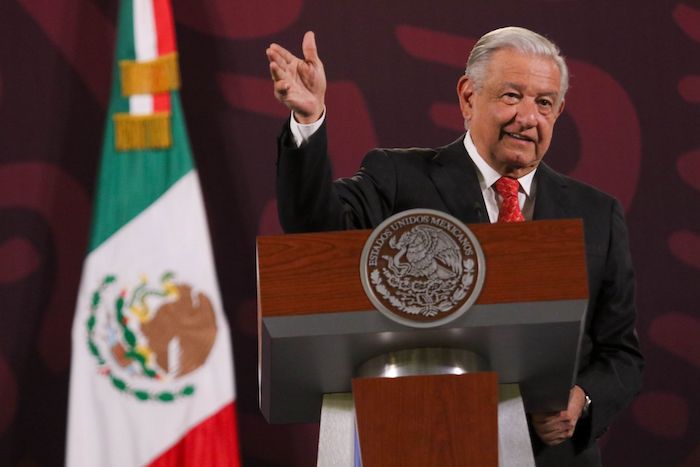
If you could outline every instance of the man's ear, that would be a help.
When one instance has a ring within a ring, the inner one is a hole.
[[[556,117],[558,118],[561,114],[563,111],[565,107],[565,101],[563,98],[560,103]]]
[[[459,103],[462,115],[466,123],[471,119],[473,111],[473,101],[475,90],[474,81],[465,75],[462,75],[458,81],[457,86],[457,91]]]

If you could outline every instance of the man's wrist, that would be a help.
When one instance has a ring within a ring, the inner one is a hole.
[[[293,119],[297,122],[302,125],[306,125],[313,124],[318,121],[322,118],[325,112],[325,105],[321,104],[320,108],[315,112],[309,115],[303,115],[298,113],[294,111],[292,113]]]
[[[301,123],[297,120],[293,111],[290,121],[290,129],[297,147],[308,141],[308,140],[321,126],[325,119],[326,111],[325,106],[320,116],[315,122],[307,124]]]

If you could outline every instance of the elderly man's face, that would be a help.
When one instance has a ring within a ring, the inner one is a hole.
[[[457,87],[463,117],[468,123],[471,136],[479,153],[489,165],[503,175],[519,177],[531,172],[539,163],[550,146],[554,124],[564,107],[564,103],[560,96],[560,72],[554,60],[550,58],[523,54],[513,49],[504,49],[493,53],[482,85],[478,90],[469,78],[462,76]]]

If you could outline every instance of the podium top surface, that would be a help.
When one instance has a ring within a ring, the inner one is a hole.
[[[362,287],[360,276],[360,256],[365,242],[370,236],[371,230],[295,234],[257,237],[258,276],[258,308],[262,317],[341,312],[364,311],[374,309]],[[499,303],[583,299],[588,297],[582,220],[548,220],[506,224],[472,224],[468,226],[479,240],[486,259],[486,275],[483,288],[475,304],[495,304]]]

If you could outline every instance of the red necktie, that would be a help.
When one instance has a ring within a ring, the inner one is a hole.
[[[520,184],[517,180],[509,177],[502,177],[495,182],[495,189],[502,198],[502,203],[499,211],[498,222],[523,222],[525,219],[521,211],[518,200],[518,192]]]

